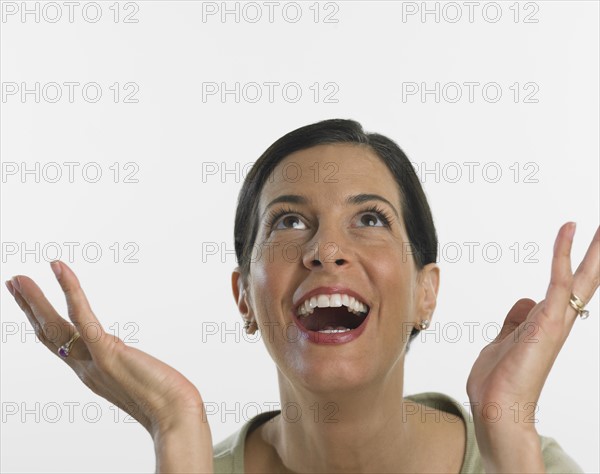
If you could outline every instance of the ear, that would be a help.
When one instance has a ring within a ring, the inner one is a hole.
[[[419,320],[427,320],[431,321],[436,305],[440,279],[440,269],[435,263],[431,263],[424,266],[420,271],[418,279],[419,280],[418,289],[418,310]]]
[[[248,295],[243,277],[240,268],[236,267],[232,273],[232,281],[231,279],[233,295],[240,313],[245,320],[250,321],[254,321],[254,316],[252,312],[251,306],[248,301]]]

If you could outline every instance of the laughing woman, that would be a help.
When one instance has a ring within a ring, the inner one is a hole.
[[[249,172],[240,194],[235,223],[235,243],[238,265],[232,276],[232,291],[248,332],[263,331],[266,347],[277,367],[281,405],[296,404],[304,413],[335,408],[335,423],[322,416],[289,421],[278,411],[263,413],[248,421],[240,431],[214,446],[200,393],[184,376],[166,364],[102,331],[100,338],[87,327],[101,328],[71,268],[59,261],[51,265],[66,296],[70,323],[57,313],[34,282],[26,276],[15,277],[6,285],[46,346],[68,364],[89,388],[135,417],[153,436],[158,472],[304,472],[311,473],[374,472],[383,473],[582,472],[553,439],[538,435],[534,424],[496,415],[518,407],[533,412],[551,367],[576,320],[589,314],[584,308],[598,288],[600,277],[600,238],[598,230],[575,274],[571,271],[570,252],[576,225],[565,223],[557,233],[546,299],[539,302],[521,299],[509,311],[499,336],[481,351],[465,384],[473,411],[472,418],[457,401],[440,393],[404,396],[404,361],[410,342],[433,318],[440,281],[436,232],[427,200],[409,160],[395,143],[382,135],[365,133],[356,121],[327,120],[292,131],[269,147]],[[315,180],[314,162],[325,163],[334,172]],[[291,183],[285,170],[292,165],[300,178]],[[425,408],[438,411],[439,417],[419,416]],[[288,258],[290,244],[300,251],[295,259]],[[61,324],[63,332],[44,330]],[[534,333],[537,344],[527,344]]]

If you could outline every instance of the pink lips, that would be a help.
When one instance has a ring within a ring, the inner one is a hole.
[[[341,333],[322,333],[310,330],[304,327],[296,314],[296,311],[300,303],[315,295],[322,294],[346,294],[366,303],[364,298],[355,292],[346,288],[340,287],[319,287],[308,292],[299,299],[291,311],[293,320],[303,336],[312,342],[318,344],[341,344],[349,342],[360,336],[364,331],[371,313],[370,309],[365,319],[357,328]]]

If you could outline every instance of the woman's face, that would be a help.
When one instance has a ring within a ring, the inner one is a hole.
[[[438,268],[433,263],[418,272],[412,256],[401,210],[398,185],[382,160],[370,148],[346,144],[317,146],[291,154],[279,163],[263,188],[259,203],[259,227],[245,291],[237,270],[233,277],[234,294],[244,318],[255,318],[267,348],[278,367],[288,380],[318,392],[358,387],[386,377],[392,369],[401,370],[405,346],[411,331],[423,319],[431,319],[438,285]],[[330,294],[329,298],[314,298],[312,304],[325,305],[327,300],[334,308],[316,308],[312,314],[303,315],[298,307],[314,289],[317,294]],[[340,294],[346,305],[352,304],[343,294],[353,295],[368,307],[368,315],[352,313],[332,294]]]

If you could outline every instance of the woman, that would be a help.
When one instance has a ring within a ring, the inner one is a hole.
[[[150,433],[155,444],[158,472],[219,472],[539,472],[581,472],[580,467],[551,439],[540,436],[527,418],[533,412],[545,380],[577,316],[588,317],[584,307],[598,289],[600,270],[600,234],[596,234],[574,276],[570,267],[570,251],[575,229],[573,222],[562,226],[557,236],[547,297],[538,304],[528,299],[519,300],[508,313],[499,336],[479,354],[468,379],[467,390],[473,413],[472,420],[457,402],[437,392],[403,398],[404,357],[412,338],[431,323],[441,276],[436,261],[437,238],[429,206],[411,164],[395,143],[379,134],[365,134],[357,121],[328,120],[301,128],[282,137],[264,152],[246,179],[240,195],[235,224],[235,247],[239,266],[232,272],[232,291],[248,332],[259,331],[277,367],[282,411],[264,413],[249,421],[240,431],[214,447],[199,391],[177,371],[103,331],[73,273],[62,261],[51,265],[66,296],[71,324],[59,316],[32,280],[20,275],[6,284],[46,346],[65,360],[87,386],[137,419]],[[285,416],[290,405],[304,416]],[[59,324],[63,331],[44,331]],[[522,416],[514,417],[515,406]]]

